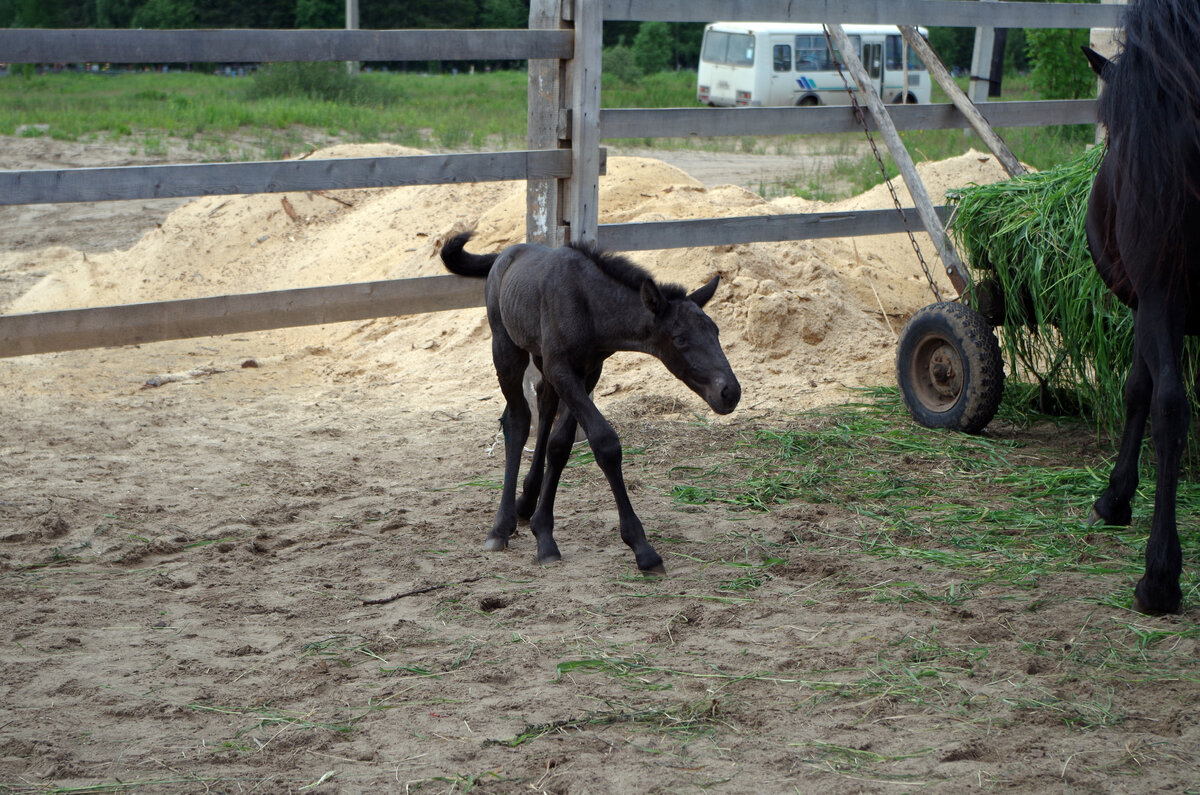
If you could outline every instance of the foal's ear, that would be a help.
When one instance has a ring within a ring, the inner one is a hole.
[[[1105,71],[1112,66],[1112,61],[1087,46],[1081,46],[1082,49],[1088,61],[1091,68],[1097,76],[1104,78]]]
[[[689,295],[688,298],[701,307],[704,307],[714,294],[719,284],[720,278],[719,273],[709,282]]]
[[[656,316],[660,315],[667,309],[667,302],[655,282],[648,277],[642,284],[641,295],[644,305]]]

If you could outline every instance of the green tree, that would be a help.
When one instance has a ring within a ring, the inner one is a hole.
[[[299,28],[328,29],[345,27],[345,3],[340,0],[296,0],[295,26]]]
[[[169,29],[190,28],[195,26],[196,18],[196,9],[193,0],[150,0],[133,14],[131,26],[137,28],[162,29]]]
[[[649,74],[671,68],[674,62],[674,44],[668,24],[664,22],[642,22],[632,44],[634,59],[641,72]]]
[[[479,26],[483,28],[523,28],[527,26],[529,17],[529,0],[483,0],[480,8],[479,21]]]
[[[134,15],[141,3],[140,0],[95,0],[95,24],[101,28],[126,28],[130,26]]]
[[[1031,29],[1026,31],[1026,43],[1029,60],[1032,65],[1030,81],[1043,99],[1077,99],[1094,97],[1096,89],[1096,79],[1087,62],[1080,53],[1080,47],[1088,44],[1088,30]]]

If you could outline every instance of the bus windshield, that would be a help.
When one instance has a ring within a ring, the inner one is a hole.
[[[711,63],[735,66],[752,66],[754,62],[755,42],[752,35],[709,30],[705,35],[701,59]]]

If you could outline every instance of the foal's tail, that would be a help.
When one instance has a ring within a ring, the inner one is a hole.
[[[458,275],[470,277],[486,277],[499,254],[488,254],[484,255],[472,254],[464,250],[465,243],[471,238],[471,232],[465,232],[454,236],[443,245],[440,255],[445,266],[449,271]]]

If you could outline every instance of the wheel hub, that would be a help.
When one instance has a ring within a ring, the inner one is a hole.
[[[920,342],[912,361],[914,386],[920,402],[932,411],[946,411],[954,406],[963,389],[963,370],[961,357],[955,346],[945,339],[932,337]]]

